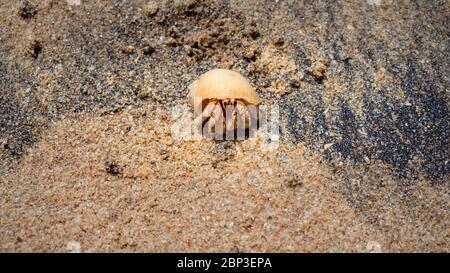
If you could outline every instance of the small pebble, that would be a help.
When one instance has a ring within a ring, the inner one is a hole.
[[[166,39],[165,43],[168,47],[169,46],[173,47],[177,45],[177,42],[175,38],[171,37],[170,37]]]
[[[81,5],[81,0],[66,0],[67,4],[71,6],[77,6]]]
[[[381,244],[375,241],[369,241],[367,244],[366,248],[368,252],[373,253],[382,253],[382,249]]]
[[[144,12],[146,16],[153,16],[158,12],[159,8],[157,3],[153,1],[149,1],[144,7]]]
[[[81,253],[81,244],[79,242],[75,241],[69,241],[66,246],[67,251],[71,253]]]
[[[127,54],[133,54],[134,52],[134,47],[132,46],[127,46],[125,47],[124,47],[121,49],[122,53]]]
[[[327,150],[331,148],[334,144],[335,143],[328,143],[324,145],[324,150]]]

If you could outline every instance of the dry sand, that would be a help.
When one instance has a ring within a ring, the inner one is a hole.
[[[449,252],[449,179],[448,72],[448,3],[444,1],[315,1],[311,3],[304,1],[92,1],[48,1],[1,1],[0,11],[0,251],[26,252],[186,251],[263,252],[355,252]],[[231,68],[248,77],[265,103],[280,105],[282,135],[278,150],[268,151],[261,150],[262,140],[228,141],[175,141],[171,136],[171,106],[186,103],[187,85],[202,73],[216,67]]]

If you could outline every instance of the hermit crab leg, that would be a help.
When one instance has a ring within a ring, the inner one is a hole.
[[[244,128],[248,127],[249,120],[249,116],[248,112],[244,103],[240,101],[238,101],[235,108],[237,113],[237,128]]]
[[[215,102],[209,102],[206,106],[203,111],[199,116],[195,118],[194,123],[194,124],[198,124],[203,125],[203,122],[210,117],[216,107],[217,103]]]
[[[245,126],[246,128],[251,129],[256,128],[257,124],[256,125],[257,120],[256,115],[256,110],[257,109],[253,110],[248,107],[247,108],[245,112]],[[254,128],[249,128],[252,127]]]
[[[224,122],[222,121],[223,115],[223,113],[221,107],[217,106],[212,113],[210,118],[207,123],[208,132],[212,132],[212,130],[216,125],[215,129],[218,129],[214,131],[217,133],[224,130],[222,129],[224,128],[220,128],[222,125],[220,124]]]
[[[226,116],[225,125],[227,131],[234,130],[237,118],[237,116],[236,107],[230,103],[231,106],[227,107],[227,105],[224,106],[226,113],[225,118]],[[231,108],[231,112],[230,110]]]

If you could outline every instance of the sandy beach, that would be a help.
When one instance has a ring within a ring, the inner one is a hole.
[[[449,1],[400,1],[378,0],[324,1],[240,1],[234,0],[212,1],[98,1],[76,0],[13,1],[1,0],[0,8],[0,252],[450,252],[449,146],[448,91],[449,84],[448,23],[450,8]],[[259,95],[263,105],[279,106],[279,141],[274,149],[265,149],[270,143],[262,138],[231,141],[174,139],[173,129],[179,118],[173,111],[183,106],[188,117],[191,111],[187,98],[189,85],[202,74],[214,68],[231,69],[246,77]]]

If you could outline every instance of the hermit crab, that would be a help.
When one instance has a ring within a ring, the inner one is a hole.
[[[247,80],[237,72],[225,69],[213,69],[203,74],[188,87],[189,91],[189,101],[194,108],[195,124],[200,125],[204,133],[212,133],[218,135],[237,130],[244,130],[257,127],[258,113],[257,108],[260,103],[260,98]]]

